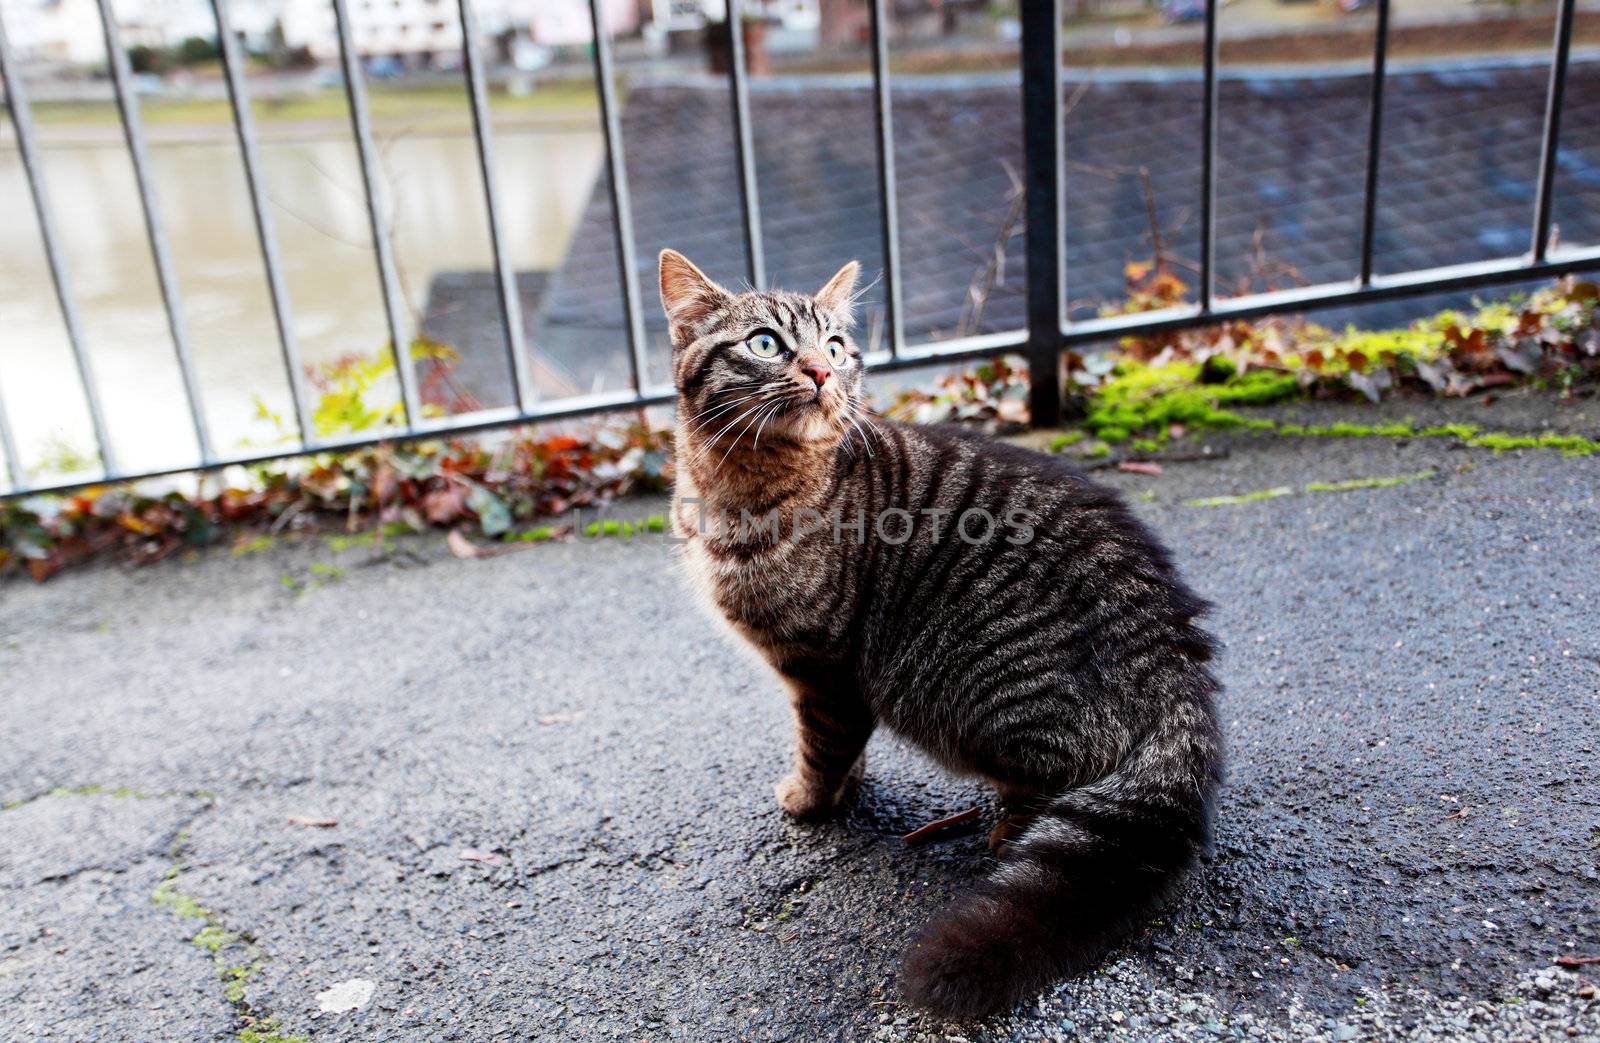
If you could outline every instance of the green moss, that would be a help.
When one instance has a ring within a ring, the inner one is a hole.
[[[657,514],[633,522],[614,519],[606,519],[590,523],[583,531],[587,537],[629,537],[646,532],[661,533],[667,531],[666,516]]]
[[[1428,427],[1417,431],[1416,435],[1420,437],[1446,437],[1466,440],[1478,434],[1481,429],[1476,425],[1460,423],[1452,423]]]
[[[1185,501],[1185,506],[1200,507],[1211,507],[1237,505],[1293,495],[1295,491],[1292,487],[1283,486],[1241,494],[1193,499]]]
[[[1493,433],[1483,433],[1465,439],[1466,444],[1474,447],[1490,449],[1499,452],[1513,449],[1530,448],[1559,449],[1566,456],[1588,456],[1600,451],[1600,443],[1582,436],[1547,433],[1535,436],[1528,436]]]
[[[540,542],[552,539],[556,537],[558,530],[552,526],[546,525],[518,532],[508,532],[501,538],[507,542]]]
[[[178,890],[175,881],[179,866],[174,866],[152,895],[152,903],[182,918],[210,921],[213,914],[188,895]]]
[[[309,1036],[301,1034],[287,1034],[281,1031],[277,1018],[267,1018],[255,1021],[252,1025],[240,1030],[237,1036],[238,1043],[309,1043]]]
[[[368,531],[351,535],[334,535],[326,537],[326,542],[330,550],[336,553],[341,553],[347,550],[358,547],[371,547],[375,545],[377,538],[376,533]]]
[[[1282,486],[1240,494],[1185,500],[1185,506],[1200,507],[1229,506],[1294,495],[1298,492],[1308,493],[1341,492],[1394,487],[1432,477],[1435,472],[1429,470],[1405,475],[1356,478],[1330,482],[1309,482],[1300,491],[1288,486]]]
[[[1396,476],[1361,478],[1330,482],[1314,482],[1306,485],[1304,491],[1309,492],[1342,492],[1366,489],[1385,488],[1402,485],[1432,477],[1434,473],[1431,469],[1416,473]]]
[[[1339,422],[1326,426],[1295,426],[1293,431],[1288,430],[1289,425],[1280,425],[1278,429],[1279,433],[1290,433],[1304,436],[1321,437],[1360,438],[1383,436],[1388,437],[1411,437],[1417,434],[1416,429],[1408,422],[1403,422],[1375,425]]]
[[[225,983],[224,993],[229,1003],[238,1006],[244,1003],[247,993],[248,981],[262,968],[262,961],[258,959],[245,965],[227,966],[219,964],[219,974]]]
[[[1569,456],[1587,456],[1600,452],[1600,442],[1578,435],[1547,433],[1536,435],[1518,435],[1483,431],[1477,424],[1451,423],[1418,428],[1410,420],[1372,425],[1340,422],[1325,426],[1313,426],[1285,423],[1273,426],[1277,434],[1292,436],[1354,438],[1377,437],[1417,437],[1454,439],[1468,446],[1499,451],[1528,448],[1559,450]]]
[[[1054,436],[1049,443],[1049,451],[1057,453],[1079,443],[1087,437],[1087,433],[1082,430],[1072,430]]]
[[[1222,382],[1202,383],[1202,367],[1192,363],[1176,363],[1153,367],[1124,361],[1111,378],[1096,391],[1083,427],[1109,443],[1123,442],[1138,431],[1160,436],[1173,424],[1197,428],[1270,427],[1272,422],[1249,419],[1224,407],[1265,405],[1301,394],[1297,378],[1290,373],[1257,369],[1242,373],[1213,372]]]
[[[152,894],[152,903],[180,918],[201,921],[204,925],[190,938],[191,944],[212,954],[213,964],[226,1000],[245,1025],[236,1036],[240,1043],[308,1043],[308,1036],[284,1034],[275,1017],[258,1018],[247,1000],[249,980],[261,970],[264,960],[259,945],[246,933],[229,929],[219,916],[179,889],[177,882],[184,864],[188,830],[180,829],[172,847],[173,862]]]
[[[212,953],[216,953],[223,948],[236,944],[240,939],[239,935],[229,931],[214,923],[208,923],[191,939],[191,943]]]
[[[1219,404],[1257,406],[1269,404],[1300,396],[1301,389],[1297,378],[1292,374],[1268,370],[1252,370],[1237,377],[1216,389]]]
[[[370,548],[376,546],[380,538],[387,538],[409,534],[415,531],[410,525],[404,522],[387,522],[375,529],[347,535],[333,535],[326,537],[326,543],[331,551],[338,553],[355,548]]]
[[[251,538],[236,545],[233,550],[234,556],[241,556],[263,552],[271,548],[275,542],[275,538],[271,535],[262,534]]]

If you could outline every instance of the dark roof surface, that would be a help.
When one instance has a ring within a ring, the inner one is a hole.
[[[1376,257],[1380,273],[1514,255],[1526,248],[1537,175],[1547,72],[1542,66],[1503,66],[1392,73],[1388,79]],[[905,328],[912,341],[1023,326],[1022,227],[1007,223],[1022,150],[1018,88],[993,82],[897,87],[893,99]],[[1279,267],[1278,284],[1354,277],[1358,261],[1370,77],[1341,75],[1235,77],[1219,84],[1218,291],[1234,292],[1263,258]],[[1147,174],[1166,249],[1181,261],[1196,258],[1201,86],[1195,79],[1067,84],[1066,177],[1068,296],[1077,318],[1122,295],[1124,263],[1152,255],[1143,170]],[[869,274],[882,267],[871,92],[866,88],[755,82],[751,106],[769,280],[802,290],[819,286],[845,259],[860,258]],[[638,279],[649,331],[664,329],[655,284],[655,254],[666,245],[683,251],[717,280],[738,284],[746,272],[728,93],[719,84],[639,87],[629,91],[622,121],[638,248]],[[618,387],[624,379],[622,313],[608,189],[601,175],[563,266],[553,274],[531,340],[583,386]],[[1555,214],[1562,242],[1600,242],[1600,120],[1578,118],[1600,103],[1600,65],[1578,63],[1569,78]],[[1004,272],[978,323],[964,311],[967,292],[1003,242]],[[652,333],[652,379],[666,379],[664,338]],[[882,300],[876,289],[865,298],[863,325],[868,327]],[[1381,321],[1402,321],[1407,306],[1391,304]]]

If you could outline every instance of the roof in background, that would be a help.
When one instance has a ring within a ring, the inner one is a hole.
[[[1547,69],[1514,61],[1499,65],[1452,65],[1390,75],[1387,84],[1376,259],[1378,271],[1399,271],[1517,254],[1527,247],[1539,154]],[[893,97],[905,328],[912,341],[1023,326],[1022,226],[1011,218],[1021,157],[1020,106],[1015,83],[966,80],[896,89]],[[1220,83],[1217,254],[1219,291],[1350,278],[1358,261],[1370,77],[1325,74],[1233,76]],[[1195,213],[1200,172],[1200,83],[1184,77],[1067,84],[1066,177],[1068,296],[1077,318],[1122,295],[1124,264],[1153,254],[1148,188],[1165,248],[1181,265],[1197,256]],[[776,286],[817,287],[846,259],[860,258],[869,273],[882,267],[871,89],[854,81],[801,90],[791,84],[753,81],[750,101],[769,280]],[[652,342],[652,380],[665,380],[665,349],[654,272],[656,252],[667,245],[683,251],[717,280],[738,284],[746,272],[729,98],[724,85],[703,83],[638,87],[629,92],[622,121],[638,248],[638,280]],[[585,390],[624,383],[623,322],[608,190],[602,173],[563,265],[553,273],[535,322],[533,341]],[[1600,241],[1600,121],[1575,118],[1600,102],[1600,64],[1574,64],[1569,75],[1555,215],[1563,242]],[[1003,260],[981,316],[971,314],[969,293],[998,255]],[[881,311],[881,287],[864,300],[864,327]],[[1389,304],[1387,322],[1404,319],[1406,305]]]

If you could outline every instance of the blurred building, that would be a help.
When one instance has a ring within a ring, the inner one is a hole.
[[[457,0],[346,0],[355,45],[362,58],[396,58],[408,66],[454,65],[460,61],[461,33]],[[554,49],[587,47],[593,38],[589,0],[474,0],[474,9],[483,37],[497,41],[499,57],[526,68]],[[24,60],[81,67],[104,62],[103,35],[95,0],[4,0],[6,23],[12,45]],[[742,10],[746,21],[761,25],[760,48],[777,52],[859,44],[866,38],[869,15],[868,0],[744,0]],[[232,26],[247,49],[259,53],[281,49],[303,51],[319,62],[333,62],[340,56],[332,0],[228,0]],[[687,41],[698,47],[707,29],[727,20],[727,0],[599,0],[606,25],[612,36],[640,35],[661,52]],[[215,39],[215,24],[209,0],[112,0],[126,46],[173,50],[190,38]],[[971,2],[967,0],[896,0],[893,16],[900,25]]]
[[[101,64],[105,55],[103,31],[95,0],[19,0],[5,5],[6,26],[10,43],[22,60],[75,65]],[[191,37],[215,37],[215,22],[205,0],[112,0],[125,46],[161,48],[174,47]],[[248,2],[234,5],[240,9],[256,5]]]
[[[455,0],[348,0],[355,46],[362,57],[416,58],[425,61],[458,56],[461,48],[459,13]],[[588,0],[477,0],[473,8],[483,35],[521,37],[547,47],[585,45],[593,38]],[[291,48],[305,47],[317,60],[328,61],[338,58],[338,43],[330,0],[279,0],[282,4],[283,41]],[[600,0],[607,28],[612,34],[629,34],[640,28],[639,8],[635,0]]]

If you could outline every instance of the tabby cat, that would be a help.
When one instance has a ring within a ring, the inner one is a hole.
[[[902,984],[909,1000],[943,1015],[966,1018],[1002,1010],[1061,978],[1088,969],[1118,935],[1147,915],[1206,844],[1221,766],[1210,636],[1194,622],[1208,606],[1181,581],[1167,552],[1111,489],[1094,484],[1057,459],[954,429],[874,420],[864,403],[863,357],[851,334],[857,263],[846,264],[817,294],[725,291],[676,251],[659,259],[661,297],[669,319],[678,408],[675,525],[692,579],[733,629],[769,663],[789,692],[797,734],[795,768],[777,784],[777,801],[794,818],[812,819],[834,811],[862,778],[867,740],[880,723],[952,771],[988,780],[998,792],[1003,817],[989,837],[999,864],[986,881],[931,922],[905,956]]]

